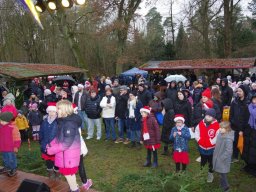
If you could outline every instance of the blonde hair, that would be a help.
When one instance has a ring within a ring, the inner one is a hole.
[[[232,130],[231,127],[230,122],[228,121],[224,121],[220,123],[220,128],[224,128],[227,132],[230,132]]]
[[[58,110],[58,116],[61,117],[66,117],[74,113],[74,110],[71,102],[67,100],[62,100],[58,102],[57,102],[56,106],[59,111],[60,109],[60,115]]]

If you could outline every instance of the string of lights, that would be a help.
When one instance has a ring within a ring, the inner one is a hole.
[[[36,5],[35,3],[35,8],[37,12],[42,13],[48,8],[49,9],[53,11],[58,9],[59,6],[61,6],[65,8],[71,8],[74,4],[79,5],[84,5],[86,2],[86,0],[37,0]]]

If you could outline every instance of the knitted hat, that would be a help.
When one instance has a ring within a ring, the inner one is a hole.
[[[180,120],[184,123],[185,121],[184,115],[180,114],[176,114],[178,115],[175,115],[174,122],[176,122]]]
[[[45,89],[44,92],[44,96],[47,96],[51,94],[51,90],[49,89]]]
[[[145,106],[139,110],[141,111],[139,112],[143,112],[150,113],[151,112],[151,108],[149,106]]]
[[[210,88],[205,89],[202,93],[202,96],[204,96],[210,99],[211,97],[211,92]]]
[[[57,112],[57,110],[56,103],[54,102],[48,102],[47,104],[48,106],[46,110],[46,111],[48,114],[50,110],[51,111]]]
[[[86,85],[83,87],[88,88],[91,86],[91,83],[88,81],[86,81],[85,84]]]
[[[216,118],[216,113],[215,109],[211,108],[209,109],[207,109],[205,115],[208,115],[214,118]]]
[[[240,85],[238,88],[242,89],[244,93],[244,96],[247,97],[248,93],[248,91],[246,87],[244,86],[246,85]]]
[[[120,90],[128,90],[128,87],[126,85],[122,85],[121,87],[120,85]]]
[[[0,120],[6,122],[10,122],[13,118],[14,117],[12,113],[10,112],[2,112],[4,113],[0,113]]]
[[[38,104],[37,103],[33,103],[31,106],[32,109],[37,109],[38,108]]]
[[[77,84],[79,85],[76,87],[83,89],[85,87],[81,84]]]
[[[212,100],[208,100],[208,101],[204,103],[204,107],[208,109],[210,108],[214,108],[213,107],[214,104]]]

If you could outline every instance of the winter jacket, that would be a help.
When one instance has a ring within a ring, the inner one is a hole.
[[[130,127],[130,131],[131,130],[139,130],[140,132],[141,128],[141,121],[142,115],[141,117],[140,109],[143,107],[142,102],[137,99],[136,101],[136,105],[134,109],[134,113],[135,117],[134,116],[135,122],[134,124],[131,124],[131,121],[130,120],[134,118],[128,118],[128,126]],[[128,117],[130,116],[129,112],[130,110],[129,108],[132,107],[134,107],[129,104],[129,100],[128,103]],[[133,125],[135,127],[131,127]]]
[[[15,106],[11,104],[12,105],[6,105],[2,108],[1,112],[8,112],[12,113],[14,118],[16,118],[18,114],[18,112]]]
[[[220,119],[218,119],[219,123],[222,118],[223,110],[223,106],[222,101],[218,101],[217,99],[213,98],[212,99],[212,100],[215,106],[218,106],[219,111],[220,115]]]
[[[115,113],[115,117],[117,117],[121,119],[123,119],[127,118],[127,112],[128,114],[127,108],[127,104],[129,97],[128,93],[127,93],[123,95],[118,95],[116,98],[116,104]]]
[[[93,97],[88,98],[85,104],[85,111],[88,117],[88,118],[93,119],[97,119],[101,117],[100,115],[101,115],[102,108],[100,107],[100,103],[101,99],[100,96],[97,95],[95,98],[91,98]]]
[[[112,96],[111,95],[110,102],[108,105],[107,100],[108,100],[107,96],[104,96],[101,101],[100,104],[101,109],[102,107],[102,117],[105,118],[114,118],[115,116],[115,115],[116,99],[114,98],[116,97]],[[111,106],[106,106],[109,105],[110,105]]]
[[[197,85],[194,89],[192,99],[193,97],[194,106],[198,104],[200,101],[202,97],[203,87],[200,83],[199,85]]]
[[[14,148],[19,148],[21,144],[20,135],[18,129],[15,124],[16,123],[12,122],[5,125],[0,124],[0,152],[14,152]]]
[[[87,95],[84,90],[83,92],[80,99],[81,109],[81,111],[85,111],[85,104],[87,99]],[[79,90],[78,93],[77,91],[74,98],[74,102],[76,106],[80,106],[78,105],[79,97],[79,92],[80,94]]]
[[[171,99],[173,103],[176,101],[177,97],[177,91],[176,87],[172,88],[168,88],[166,91],[166,98],[167,98]]]
[[[230,109],[230,118],[231,128],[235,131],[243,131],[246,127],[250,126],[248,125],[249,117],[250,117],[249,110],[247,104],[247,99],[242,100],[242,101],[238,98],[236,98],[236,99],[232,101]]]
[[[197,126],[202,119],[204,119],[205,115],[206,109],[204,109],[203,104],[204,103],[200,102],[194,107],[193,116],[193,121],[192,125],[195,126]],[[219,105],[214,104],[210,99],[210,103],[211,102],[216,113],[216,120],[220,121],[222,117],[222,115],[218,106]]]
[[[149,103],[149,107],[151,107],[151,111],[152,113],[161,112],[162,111],[161,102],[160,100],[154,101],[156,100],[151,100]]]
[[[57,126],[57,121],[56,119],[51,123],[48,122],[48,117],[46,117],[43,121],[40,127],[39,138],[39,142],[41,146],[40,148],[42,153],[46,153],[46,145],[50,144],[51,141],[56,137],[58,125]]]
[[[33,110],[29,112],[28,115],[27,119],[29,120],[29,124],[32,126],[40,125],[43,119],[42,115],[39,111],[35,111]]]
[[[138,95],[137,95],[139,100],[142,102],[143,106],[148,106],[150,101],[151,99],[152,101],[152,94],[146,89],[142,91],[143,92],[138,91]]]
[[[221,80],[225,82],[225,86],[221,86],[221,97],[223,106],[230,106],[231,104],[232,99],[233,95],[233,91],[231,87],[229,87],[228,82],[229,81],[225,78],[226,79]]]
[[[147,123],[148,131],[150,139],[148,140],[144,140],[143,136],[142,138],[144,145],[153,145],[160,144],[161,142],[160,129],[156,119],[154,115],[155,114],[150,113],[147,117]],[[143,128],[143,122],[142,124],[142,130]]]
[[[232,131],[223,135],[220,133],[218,134],[216,143],[213,155],[213,170],[219,173],[226,173],[230,172],[231,161],[231,157],[233,152],[234,131]]]
[[[191,137],[190,132],[188,128],[188,127],[184,126],[181,130],[180,129],[181,135],[178,135],[178,131],[177,127],[172,128],[172,130],[170,136],[170,140],[174,142],[174,143],[173,147],[174,151],[183,152],[187,152],[188,150],[188,142]],[[176,137],[173,136],[175,132],[176,134],[177,132]]]
[[[119,95],[120,91],[120,86],[119,85],[117,86],[113,86],[112,88],[113,94],[115,97]]]
[[[170,143],[169,137],[172,129],[175,125],[174,119],[175,115],[173,104],[171,99],[167,98],[161,102],[164,109],[165,109],[165,113],[163,121],[163,125],[161,137],[161,141],[167,144]]]
[[[77,167],[79,166],[81,149],[81,144],[79,131],[79,127],[81,127],[82,123],[81,119],[78,115],[74,114],[73,114],[63,118],[59,118],[57,121],[58,125],[57,134],[55,138],[51,141],[50,145],[47,145],[47,154],[50,155],[55,155],[55,166],[59,167],[60,168],[72,168]]]
[[[192,125],[192,107],[189,101],[185,98],[183,99],[185,100],[180,101],[182,100],[177,99],[174,105],[174,108],[175,114],[180,114],[184,115],[185,120],[185,124],[187,127],[191,127]]]
[[[244,141],[244,145],[243,149],[242,158],[246,163],[246,164],[251,165],[256,165],[256,130],[250,127],[246,127],[243,132]]]
[[[203,149],[204,150],[209,150],[214,149],[216,142],[217,135],[219,131],[220,126],[218,122],[216,120],[212,122],[208,125],[206,124],[205,120],[202,120],[198,125],[195,130],[195,138],[198,143],[199,147]]]
[[[19,116],[21,117],[17,116],[15,119],[15,122],[18,129],[20,130],[24,130],[29,128],[29,126],[27,118],[23,115]]]

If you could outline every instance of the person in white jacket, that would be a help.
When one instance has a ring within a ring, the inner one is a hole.
[[[110,133],[112,136],[112,140],[114,141],[116,140],[115,123],[115,114],[116,100],[114,96],[112,94],[112,90],[110,89],[106,89],[106,93],[104,97],[102,99],[100,103],[100,107],[102,108],[102,117],[104,121],[106,128],[106,141],[111,139],[110,137]]]

